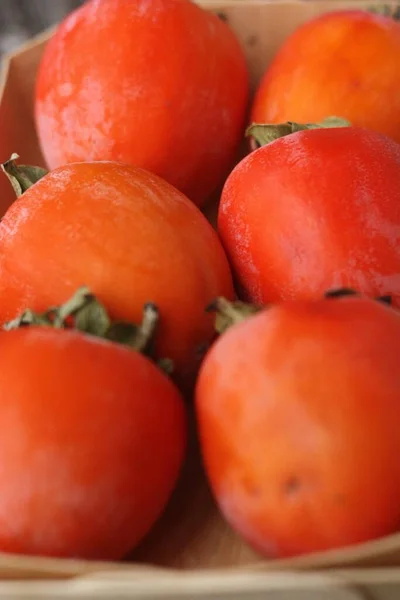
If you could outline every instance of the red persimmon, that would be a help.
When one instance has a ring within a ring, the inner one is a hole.
[[[183,400],[171,380],[146,357],[109,339],[101,339],[76,330],[41,326],[34,320],[32,326],[0,332],[0,452],[2,458],[0,472],[0,551],[51,556],[114,560],[124,557],[146,534],[162,511],[175,485],[183,459],[186,442],[186,420]],[[97,307],[93,317],[80,316],[92,328],[99,316]]]
[[[243,294],[257,304],[281,300],[319,298],[327,288],[350,287],[369,295],[393,294],[395,304],[400,302],[400,158],[400,145],[387,137],[368,130],[350,127],[333,127],[299,131],[279,138],[251,153],[233,170],[224,187],[218,215],[218,229]]]
[[[400,351],[400,313],[390,308],[366,298],[342,298],[307,302],[299,301],[273,306],[232,327],[218,339],[204,360],[197,384],[196,405],[204,463],[216,500],[230,524],[255,548],[271,557],[284,557],[335,548],[369,540],[398,531],[400,519],[400,466],[397,460],[400,450],[400,372],[397,364]]]
[[[48,165],[52,169],[66,163],[87,160],[117,160],[143,167],[163,177],[200,206],[220,184],[232,167],[244,127],[248,93],[248,78],[245,57],[238,41],[228,25],[214,14],[187,0],[91,0],[69,15],[59,27],[45,49],[37,77],[35,116],[41,146]]]

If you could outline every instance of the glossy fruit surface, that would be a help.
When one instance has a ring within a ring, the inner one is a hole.
[[[43,153],[51,169],[66,163],[87,160],[117,160],[143,167],[161,176],[186,194],[199,205],[222,184],[234,161],[238,143],[242,139],[248,91],[248,78],[244,55],[234,34],[227,25],[215,15],[186,0],[90,0],[66,18],[46,47],[38,75],[36,90],[36,122]]]
[[[400,23],[390,18],[359,10],[351,10],[324,14],[300,26],[281,46],[259,85],[252,111],[252,120],[256,122],[275,123],[288,121],[307,122],[319,121],[331,115],[337,115],[347,119],[355,126],[366,127],[387,135],[400,142],[400,81],[398,75],[400,71]]]
[[[400,466],[395,459],[400,450],[400,376],[398,365],[400,346],[400,314],[382,304],[362,298],[350,298],[288,303],[266,310],[233,327],[218,339],[204,360],[197,385],[196,404],[204,463],[215,497],[227,520],[252,546],[271,557],[284,557],[335,548],[369,540],[398,531],[400,516]]]
[[[183,458],[186,439],[186,421],[183,401],[171,381],[145,357],[121,346],[76,332],[44,328],[24,328],[0,333],[0,450],[2,458],[0,473],[0,547],[1,551],[53,556],[113,560],[123,558],[147,532],[161,513],[175,485]]]
[[[251,153],[233,170],[224,187],[218,217],[218,230],[244,295],[259,304],[288,299],[302,299],[319,298],[328,288],[349,287],[372,296],[392,294],[397,305],[400,301],[400,189],[400,145],[385,136],[363,129],[345,127],[303,131],[283,137]]]
[[[157,304],[161,317],[157,354],[174,360],[178,377],[182,379],[192,377],[199,359],[198,348],[213,337],[212,317],[204,312],[204,308],[217,294],[233,294],[229,266],[217,235],[196,206],[174,188],[156,176],[135,167],[109,162],[68,164],[51,172],[26,191],[10,208],[0,224],[0,321],[5,322],[15,317],[28,307],[38,311],[62,302],[80,286],[87,285],[108,308],[113,318],[137,322],[141,319],[143,305],[148,301]]]

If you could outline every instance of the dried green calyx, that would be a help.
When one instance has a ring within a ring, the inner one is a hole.
[[[215,313],[215,329],[218,334],[223,334],[226,330],[235,325],[262,311],[272,307],[272,304],[262,306],[240,301],[236,301],[232,302],[223,297],[218,297],[207,307],[206,311]],[[363,295],[350,288],[335,288],[326,291],[323,296],[326,300],[333,299],[338,299],[351,296],[361,297]],[[392,306],[392,297],[389,295],[383,295],[374,298],[375,301]]]
[[[60,329],[72,329],[90,335],[121,344],[139,352],[152,359],[164,371],[169,374],[173,371],[173,363],[168,359],[156,360],[154,356],[154,343],[159,320],[159,311],[156,305],[152,303],[144,304],[142,322],[138,324],[111,320],[105,307],[88,288],[84,286],[78,289],[76,293],[66,302],[60,306],[52,307],[40,314],[28,309],[15,319],[5,324],[2,328],[9,330],[30,326],[49,327]]]
[[[215,312],[215,329],[218,334],[222,334],[230,327],[245,320],[251,316],[261,311],[262,307],[240,301],[231,302],[223,297],[218,297],[206,308],[207,312]]]
[[[48,173],[48,171],[40,167],[24,165],[17,165],[17,161],[19,158],[19,154],[13,153],[9,160],[2,164],[1,163],[1,168],[9,180],[17,197],[19,197],[33,185]]]
[[[282,137],[298,132],[306,130],[330,128],[347,127],[351,126],[351,122],[339,117],[333,116],[325,119],[318,123],[309,123],[303,124],[289,121],[285,123],[275,124],[260,124],[254,123],[249,126],[246,131],[246,136],[251,138],[253,149],[266,145]]]

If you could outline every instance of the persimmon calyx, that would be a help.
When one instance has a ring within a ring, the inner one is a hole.
[[[251,316],[259,312],[263,308],[258,306],[240,301],[229,302],[225,297],[218,297],[206,308],[207,312],[214,312],[216,316],[215,319],[215,329],[218,334],[222,334],[230,327],[245,320]]]
[[[206,309],[206,311],[215,313],[215,329],[218,334],[222,334],[232,326],[246,320],[250,317],[262,311],[271,307],[271,305],[266,305],[262,306],[240,301],[236,301],[232,302],[223,297],[217,297]],[[361,297],[360,293],[350,288],[334,288],[326,291],[323,296],[326,299],[338,299],[351,296]],[[393,301],[392,296],[388,294],[375,297],[375,301],[391,306]]]
[[[20,155],[13,153],[9,160],[1,164],[1,168],[9,180],[15,193],[18,198],[33,185],[48,173],[46,169],[36,166],[16,165]]]
[[[171,374],[173,370],[173,363],[168,359],[156,360],[154,356],[154,343],[160,318],[158,307],[153,303],[146,303],[143,308],[142,320],[139,325],[127,322],[117,321],[112,321],[105,307],[86,286],[81,286],[69,300],[59,306],[52,307],[40,314],[28,309],[15,319],[5,324],[2,329],[10,330],[28,326],[50,327],[61,329],[73,329],[83,333],[121,344],[139,352],[152,359],[166,374]]]
[[[251,138],[256,148],[266,145],[282,137],[295,133],[306,130],[330,128],[347,127],[351,126],[350,122],[340,117],[332,116],[317,123],[309,123],[303,124],[289,121],[284,123],[276,124],[272,124],[254,123],[249,126],[246,131],[246,136]]]

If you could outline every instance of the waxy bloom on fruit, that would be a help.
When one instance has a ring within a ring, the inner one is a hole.
[[[230,175],[223,190],[218,217],[218,229],[243,296],[258,304],[282,300],[319,298],[327,288],[350,287],[371,296],[391,294],[395,303],[400,304],[400,145],[387,137],[365,129],[333,126],[341,122],[334,119],[324,123],[325,127],[311,129],[312,125],[284,124],[277,126],[253,126],[249,132],[262,143],[278,138],[254,151],[240,162]]]
[[[170,379],[148,357],[158,315],[157,308],[152,305],[145,306],[142,322],[135,324],[113,322],[105,309],[88,289],[80,289],[67,303],[40,314],[27,310],[0,332],[0,449],[2,459],[0,474],[0,550],[4,552],[75,558],[115,560],[124,558],[148,532],[163,510],[175,486],[184,457],[186,444],[186,417],[183,399]]]
[[[140,320],[143,303],[154,302],[159,306],[161,317],[155,352],[160,356],[167,356],[174,361],[178,381],[187,383],[193,378],[200,358],[199,348],[213,338],[212,318],[204,312],[204,307],[218,294],[233,295],[230,270],[223,250],[217,235],[198,208],[181,193],[157,176],[139,168],[114,162],[76,163],[60,167],[45,175],[24,167],[18,168],[12,160],[2,167],[9,173],[20,196],[8,210],[0,224],[0,323],[10,320],[27,307],[41,311],[47,307],[61,302],[78,287],[86,284],[107,307],[114,319],[134,321]],[[25,185],[27,173],[40,179],[30,187]]]
[[[244,54],[236,37],[227,24],[214,14],[187,0],[90,0],[63,21],[45,48],[36,83],[35,117],[40,142],[47,163],[51,169],[70,162],[89,160],[117,160],[145,168],[163,177],[200,206],[221,185],[233,164],[243,132],[248,95],[248,76]]]

